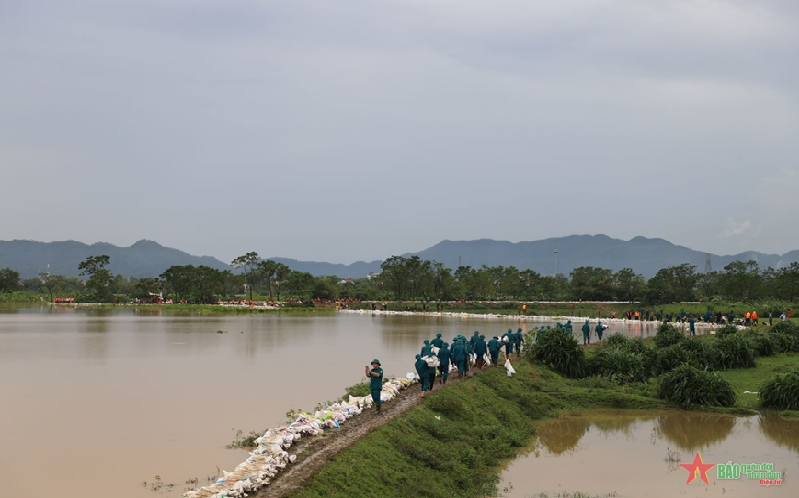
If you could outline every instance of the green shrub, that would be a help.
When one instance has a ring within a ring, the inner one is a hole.
[[[539,335],[532,349],[532,357],[560,373],[572,378],[584,378],[588,369],[584,351],[572,334],[556,329],[551,329]]]
[[[589,360],[590,371],[597,375],[608,378],[613,381],[620,384],[626,384],[636,382],[646,382],[653,374],[652,364],[649,360],[643,353],[630,351],[619,347],[603,347]]]
[[[731,384],[719,376],[715,372],[699,369],[690,365],[683,364],[671,371],[662,375],[659,382],[658,397],[678,405],[686,409],[701,405],[729,407],[735,405],[736,396]]]
[[[685,337],[682,331],[667,323],[659,325],[655,338],[655,343],[658,348],[665,348],[678,343],[682,341]]]
[[[777,322],[768,330],[772,333],[779,334],[786,334],[795,336],[799,336],[799,326],[792,322],[785,321],[787,322]]]
[[[716,330],[716,337],[724,337],[728,335],[736,334],[738,332],[738,328],[734,325],[729,324]]]
[[[620,333],[614,333],[606,338],[603,342],[603,346],[614,347],[624,347],[631,341],[628,337]]]
[[[768,334],[758,331],[747,331],[744,335],[745,339],[749,341],[750,345],[758,357],[767,357],[774,356],[776,353],[778,348],[777,343],[779,339],[773,334]]]
[[[750,368],[755,366],[755,355],[753,347],[747,339],[741,335],[730,335],[716,339],[715,348],[718,352],[716,368],[721,369],[744,368]]]
[[[799,410],[799,371],[795,370],[788,373],[775,375],[760,388],[759,395],[763,407],[784,410]]]
[[[705,341],[690,336],[679,343],[656,351],[655,371],[659,373],[665,373],[673,370],[682,364],[688,364],[701,369],[707,369],[714,370],[717,368],[719,352],[716,349]]]
[[[799,352],[799,337],[788,333],[776,333],[774,334],[769,334],[773,341],[777,352],[783,353],[792,352]]]

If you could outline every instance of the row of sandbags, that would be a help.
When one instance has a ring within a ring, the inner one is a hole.
[[[289,454],[286,450],[304,435],[314,436],[323,433],[325,429],[336,428],[353,416],[358,415],[373,404],[372,396],[360,397],[350,396],[348,400],[332,404],[312,414],[302,413],[290,425],[269,430],[256,440],[257,446],[246,460],[240,464],[231,472],[226,472],[213,484],[186,492],[183,496],[187,498],[235,498],[246,497],[250,493],[265,485],[290,463],[295,461],[296,455]],[[404,378],[390,378],[384,384],[380,396],[383,402],[389,401],[398,395],[400,391],[416,381],[416,374],[410,373]]]

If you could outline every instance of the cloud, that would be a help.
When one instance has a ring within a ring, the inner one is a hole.
[[[743,222],[737,223],[733,218],[729,218],[725,227],[722,231],[720,235],[723,238],[727,238],[740,236],[744,235],[748,232],[752,231],[754,227],[751,221],[748,220]]]

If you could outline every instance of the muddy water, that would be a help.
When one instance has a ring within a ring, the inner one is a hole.
[[[247,456],[243,451],[223,448],[235,437],[234,429],[261,430],[282,424],[290,408],[312,409],[317,403],[342,396],[344,387],[362,381],[363,367],[377,356],[388,375],[402,375],[411,370],[422,340],[441,332],[447,341],[457,334],[480,330],[490,336],[508,329],[508,322],[451,318],[354,315],[307,317],[249,316],[175,316],[153,311],[113,310],[98,311],[48,307],[0,309],[0,476],[4,496],[31,497],[96,498],[112,496],[136,498],[163,496],[145,489],[141,484],[159,474],[164,482],[178,484],[167,496],[180,496],[186,480],[197,477],[202,485],[219,468],[230,471]]]
[[[538,424],[539,434],[530,447],[507,467],[501,477],[499,496],[510,498],[580,492],[592,496],[645,497],[739,497],[762,496],[771,498],[796,497],[799,489],[799,421],[772,417],[732,417],[691,412],[672,412],[629,417],[612,411],[588,412],[582,416],[564,417]],[[787,476],[780,486],[761,487],[759,480],[742,477],[736,480],[718,479],[716,466],[707,472],[709,485],[698,478],[686,485],[689,474],[679,463],[692,463],[698,450],[704,463],[772,463],[775,470]]]

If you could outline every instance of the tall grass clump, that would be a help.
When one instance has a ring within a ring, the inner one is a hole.
[[[642,353],[628,350],[622,347],[602,347],[589,361],[590,370],[593,374],[607,378],[616,383],[623,384],[638,382],[646,382],[652,375],[652,365],[648,358]]]
[[[714,372],[703,370],[684,363],[673,370],[662,375],[659,382],[658,397],[688,409],[698,406],[716,406],[729,407],[735,404],[736,396],[731,384]]]
[[[735,325],[729,324],[716,330],[715,337],[724,337],[730,335],[736,334],[738,332],[738,328]]]
[[[763,384],[759,391],[759,395],[762,407],[784,410],[799,410],[799,370],[795,370],[784,374],[778,374]]]
[[[779,339],[773,334],[769,334],[759,331],[755,331],[749,330],[743,334],[744,338],[747,340],[754,351],[756,356],[763,357],[769,357],[774,356],[777,352],[778,347],[777,344]]]
[[[678,343],[682,341],[685,337],[682,331],[667,323],[659,325],[655,338],[655,343],[658,348],[665,348]]]
[[[548,366],[554,370],[570,378],[581,378],[587,376],[588,366],[584,351],[572,334],[555,329],[551,329],[544,333],[539,335],[532,349],[532,357]]]
[[[755,361],[755,352],[750,342],[742,335],[732,335],[723,337],[717,339],[714,347],[718,352],[716,369],[750,368],[756,366]]]
[[[682,364],[688,364],[701,369],[716,370],[718,364],[719,353],[712,345],[705,341],[692,337],[688,337],[680,342],[657,351],[656,355],[655,370],[659,373],[665,373],[673,370]]]
[[[783,333],[791,335],[799,335],[799,325],[792,322],[786,322],[778,322],[770,327],[770,333]]]
[[[612,347],[626,347],[631,340],[626,336],[620,333],[614,333],[606,338],[603,342],[603,346]]]

